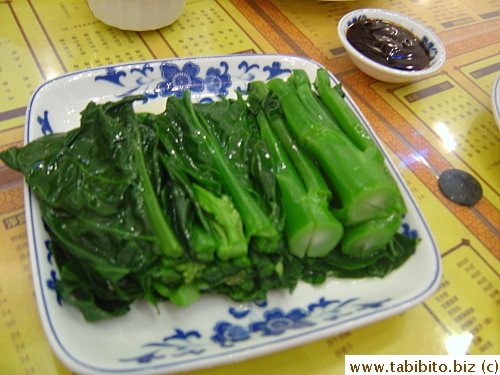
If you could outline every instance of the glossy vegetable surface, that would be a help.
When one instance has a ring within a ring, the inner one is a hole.
[[[162,114],[136,113],[133,102],[145,100],[142,96],[128,97],[113,103],[91,104],[81,113],[81,126],[67,133],[47,135],[19,148],[12,148],[0,153],[0,157],[11,168],[21,171],[38,199],[51,241],[50,248],[59,269],[56,289],[64,301],[79,308],[87,320],[94,321],[125,314],[133,301],[143,297],[153,304],[165,300],[181,305],[192,303],[205,293],[221,293],[237,301],[264,299],[269,290],[279,288],[293,290],[299,281],[322,283],[328,277],[381,277],[402,264],[415,251],[418,240],[397,233],[404,209],[396,184],[385,168],[381,154],[330,83],[326,71],[318,71],[316,93],[302,71],[295,71],[287,82],[276,80],[252,83],[246,96],[239,92],[236,99],[223,99],[209,103],[192,103],[188,91],[182,98],[170,97]],[[349,206],[352,201],[356,209],[363,208],[373,191],[382,193],[377,205],[359,212]],[[334,117],[331,95],[350,121]],[[303,120],[304,128],[294,118]]]

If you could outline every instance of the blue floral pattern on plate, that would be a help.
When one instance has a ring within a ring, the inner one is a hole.
[[[221,61],[218,66],[210,66],[203,72],[199,65],[190,61],[181,66],[169,62],[161,63],[157,69],[149,64],[145,64],[140,68],[135,68],[127,72],[113,68],[107,69],[105,74],[96,77],[95,81],[106,81],[119,87],[121,92],[116,96],[120,97],[131,95],[143,94],[149,99],[154,99],[160,96],[164,97],[173,96],[180,97],[187,90],[194,94],[206,91],[216,97],[226,97],[229,93],[229,88],[233,88],[241,92],[245,92],[249,82],[255,80],[254,71],[264,72],[268,73],[267,80],[290,73],[290,69],[282,68],[280,61],[273,62],[269,65],[262,66],[242,61],[237,67],[237,71],[231,73],[227,62]]]
[[[147,352],[138,356],[129,358],[121,358],[120,361],[135,361],[139,363],[147,363],[163,358],[167,355],[177,356],[189,354],[196,355],[204,353],[206,348],[212,346],[214,341],[223,348],[232,348],[240,342],[252,339],[252,335],[259,334],[263,336],[277,336],[285,334],[288,330],[299,330],[317,325],[321,321],[330,321],[345,318],[357,312],[382,308],[391,299],[379,300],[372,302],[362,302],[357,298],[351,298],[345,301],[335,300],[328,300],[321,296],[318,302],[309,304],[308,309],[294,308],[287,312],[280,308],[274,308],[260,312],[256,311],[252,314],[247,313],[255,308],[265,308],[268,304],[259,302],[248,304],[244,314],[235,314],[234,307],[228,310],[229,315],[237,320],[231,321],[223,320],[217,321],[213,328],[214,333],[210,338],[211,342],[197,331],[190,331],[186,333],[177,328],[174,335],[168,336],[157,342],[153,342],[142,345],[143,348],[155,347],[155,350]]]

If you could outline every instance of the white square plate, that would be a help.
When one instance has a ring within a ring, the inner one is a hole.
[[[387,165],[400,186],[409,211],[400,230],[410,235],[418,234],[421,239],[416,252],[404,265],[384,278],[370,278],[357,280],[331,279],[318,287],[301,282],[293,293],[281,290],[270,292],[266,303],[236,303],[222,296],[206,295],[190,306],[180,307],[166,302],[161,304],[158,311],[147,302],[139,301],[133,304],[130,312],[125,316],[92,323],[86,322],[78,310],[60,301],[54,289],[54,281],[59,276],[46,244],[49,238],[44,228],[37,200],[27,186],[25,192],[28,234],[37,302],[45,331],[54,351],[66,366],[80,374],[162,374],[179,372],[214,366],[267,354],[344,332],[392,316],[424,301],[437,289],[441,276],[440,255],[427,224],[399,173],[386,156]],[[45,83],[34,92],[28,107],[24,140],[28,142],[49,132],[64,132],[79,126],[81,112],[89,101],[115,101],[128,94],[146,94],[150,100],[140,106],[140,110],[158,113],[163,111],[167,96],[190,89],[196,102],[221,95],[235,97],[234,90],[245,90],[249,82],[255,80],[266,81],[275,77],[287,78],[291,69],[304,69],[313,80],[318,68],[324,67],[315,62],[301,57],[280,55],[233,55],[211,57],[161,60],[115,65],[74,72]],[[352,100],[347,95],[346,99],[377,142],[377,138]],[[332,74],[332,82],[339,83]]]

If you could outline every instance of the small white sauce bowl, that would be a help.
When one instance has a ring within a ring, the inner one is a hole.
[[[167,26],[171,24],[180,18],[184,9],[186,0],[87,0],[90,9],[96,18],[106,24],[123,30],[140,31],[155,30]]]
[[[380,81],[395,83],[410,82],[435,73],[442,67],[446,59],[446,55],[444,46],[437,36],[425,26],[413,19],[398,13],[387,10],[374,8],[362,8],[350,12],[343,16],[338,25],[338,34],[341,42],[354,64],[362,71],[368,75]],[[388,67],[376,62],[361,53],[347,40],[346,35],[348,27],[353,23],[362,18],[381,20],[400,26],[411,32],[425,44],[429,50],[431,59],[430,65],[426,69],[409,71]]]

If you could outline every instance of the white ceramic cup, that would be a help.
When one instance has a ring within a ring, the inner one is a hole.
[[[87,0],[90,9],[96,18],[108,25],[125,30],[139,31],[154,30],[170,25],[175,21],[180,18],[184,9],[186,0]]]

